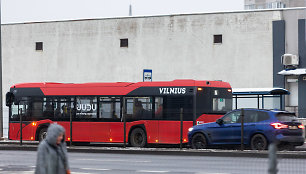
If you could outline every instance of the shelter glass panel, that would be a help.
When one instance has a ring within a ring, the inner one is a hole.
[[[268,96],[270,97],[265,96],[263,99],[264,110],[265,109],[279,109],[281,108],[280,103],[280,96]]]

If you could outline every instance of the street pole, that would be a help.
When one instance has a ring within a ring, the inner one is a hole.
[[[241,109],[241,117],[240,115],[241,119],[241,151],[245,150],[244,149],[244,109]]]
[[[180,150],[182,150],[183,136],[183,108],[181,108],[180,111]]]
[[[70,137],[69,146],[72,146],[72,109],[70,109]]]
[[[23,111],[22,113],[22,108],[20,108],[20,111],[18,111],[18,113],[20,117],[20,144],[22,147],[22,134],[23,126],[22,115]],[[18,106],[18,110],[19,110],[19,105]]]
[[[0,139],[3,139],[3,102],[2,87],[2,50],[1,37],[2,39],[1,34],[1,27],[2,29],[1,24],[1,0],[0,1]]]
[[[277,147],[275,143],[271,143],[269,146],[269,151],[268,149],[269,155],[269,162],[268,173],[271,174],[276,174],[278,173],[277,164]]]

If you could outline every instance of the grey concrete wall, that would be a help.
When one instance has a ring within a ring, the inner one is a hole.
[[[220,79],[231,82],[234,87],[250,87],[257,86],[272,87],[272,21],[280,18],[279,11],[262,12],[191,15],[111,19],[25,24],[3,25],[3,38],[4,76],[5,91],[14,83],[34,81],[81,82],[100,81],[141,81],[143,68],[151,68],[154,72],[154,81],[161,80],[171,80],[179,78],[208,79]],[[223,34],[223,44],[213,44],[213,34]],[[129,38],[129,48],[119,48],[120,38]],[[35,44],[38,40],[44,42],[44,51],[35,51]]]
[[[142,81],[142,69],[153,69],[153,81],[161,81],[177,79],[198,79],[221,80],[230,82],[233,87],[273,87],[273,80],[272,21],[281,19],[281,11],[262,11],[258,12],[241,12],[206,14],[159,16],[105,19],[72,21],[2,25],[3,59],[3,94],[5,94],[13,84],[27,82],[64,82],[68,83],[134,81]],[[213,44],[213,34],[223,34],[223,44]],[[129,48],[119,48],[121,38],[129,38]],[[43,51],[35,51],[35,42],[43,42]],[[7,129],[7,108],[4,106],[5,126]]]

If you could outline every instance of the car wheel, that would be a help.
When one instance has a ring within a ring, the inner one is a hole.
[[[261,134],[258,134],[254,135],[251,139],[251,149],[254,150],[263,150],[267,149],[267,145],[268,145],[266,138]]]
[[[47,134],[47,128],[42,128],[39,132],[39,142],[40,142],[46,138]]]
[[[203,149],[207,148],[207,143],[206,139],[204,135],[200,133],[195,134],[192,138],[191,143],[192,148],[195,149]]]
[[[147,143],[147,137],[145,131],[141,128],[138,128],[134,129],[131,133],[130,138],[130,142],[131,146],[136,147],[145,147]]]

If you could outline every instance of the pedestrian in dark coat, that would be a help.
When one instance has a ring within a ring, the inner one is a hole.
[[[61,126],[57,124],[51,124],[48,129],[46,138],[39,144],[38,149],[37,160],[35,174],[70,174],[70,172],[68,162],[68,158],[65,140],[65,129]]]

